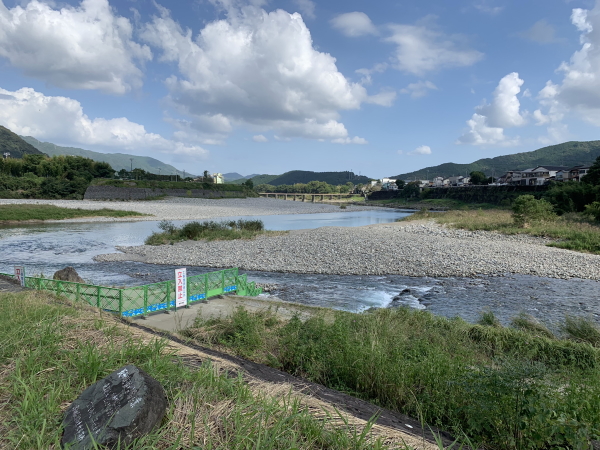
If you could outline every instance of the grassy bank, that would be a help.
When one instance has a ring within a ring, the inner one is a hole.
[[[328,317],[282,320],[270,311],[250,313],[240,308],[230,317],[198,321],[184,333],[199,343],[231,352],[361,397],[381,405],[422,419],[427,423],[449,430],[458,436],[464,433],[489,449],[529,449],[566,448],[587,449],[591,439],[598,439],[600,431],[600,350],[592,345],[600,333],[590,322],[575,319],[565,331],[571,339],[559,339],[542,326],[523,316],[516,319],[514,328],[502,328],[488,315],[489,326],[469,324],[459,319],[449,320],[425,312],[406,309],[385,310],[356,314],[337,311]]]
[[[450,211],[441,213],[433,213],[426,211],[421,211],[403,219],[407,220],[432,219],[438,223],[445,224],[453,227],[475,231],[476,230],[497,231],[504,234],[526,234],[551,238],[557,240],[548,244],[555,247],[591,253],[600,254],[600,226],[579,214],[572,213],[563,215],[556,220],[549,222],[535,223],[526,228],[515,226],[510,210],[493,210]]]
[[[86,387],[126,364],[135,364],[160,382],[165,388],[169,406],[161,427],[132,446],[137,449],[303,449],[382,449],[381,441],[369,439],[369,427],[358,429],[334,417],[330,422],[318,416],[285,389],[271,390],[245,383],[241,377],[229,377],[208,364],[193,368],[186,366],[159,340],[142,341],[133,337],[125,327],[104,314],[86,307],[77,307],[44,293],[29,292],[14,294],[0,294],[0,448],[29,450],[34,449],[58,449],[62,432],[61,425],[63,414],[68,406]]]
[[[133,211],[126,211],[107,209],[106,208],[98,210],[75,209],[59,207],[51,205],[32,205],[16,204],[14,205],[0,205],[0,223],[7,221],[44,220],[56,220],[86,217],[116,217],[145,216],[145,214]]]
[[[220,240],[251,239],[263,234],[278,235],[286,232],[268,231],[264,229],[264,225],[262,221],[258,220],[240,220],[236,221],[219,222],[211,221],[199,222],[195,221],[187,223],[181,227],[176,227],[171,221],[162,221],[158,227],[163,231],[154,233],[146,239],[145,245],[160,245],[189,240]]]
[[[432,210],[463,210],[498,209],[498,205],[487,203],[472,203],[451,199],[423,199],[411,200],[400,198],[395,198],[393,199],[368,201],[368,205],[376,205],[421,210],[421,209]]]

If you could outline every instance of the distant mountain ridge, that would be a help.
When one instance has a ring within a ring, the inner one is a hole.
[[[252,177],[251,180],[255,186],[262,184],[268,184],[276,186],[283,185],[291,185],[299,183],[305,184],[311,181],[318,181],[325,182],[332,185],[342,185],[348,182],[355,184],[370,182],[371,178],[364,176],[357,175],[352,172],[347,171],[337,172],[318,172],[294,170],[285,173],[281,175],[269,175],[265,174]],[[245,180],[238,180],[233,183],[243,182]]]
[[[21,158],[26,154],[44,154],[44,153],[4,126],[0,126],[0,158],[4,158],[4,153],[10,153],[9,158]]]
[[[118,171],[123,170],[130,171],[132,164],[134,169],[138,168],[154,174],[169,175],[182,174],[182,172],[170,165],[151,157],[141,156],[119,153],[102,153],[79,148],[58,146],[52,143],[46,142],[42,142],[31,136],[21,136],[21,138],[36,149],[49,155],[50,156],[67,155],[79,156],[91,159],[95,161],[101,161],[109,163],[114,170]],[[195,176],[186,172],[186,176]]]
[[[406,180],[421,179],[431,179],[437,176],[448,177],[468,174],[473,171],[482,171],[488,176],[499,176],[509,170],[521,170],[543,165],[572,167],[578,165],[591,165],[600,154],[600,141],[589,141],[583,142],[571,141],[546,147],[533,151],[481,159],[469,164],[446,163],[436,166],[427,167],[423,169],[390,177]]]

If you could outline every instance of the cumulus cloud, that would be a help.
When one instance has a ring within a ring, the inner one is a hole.
[[[190,30],[185,30],[171,18],[168,10],[160,7],[160,14],[143,28],[141,35],[144,40],[161,51],[160,60],[177,63],[179,74],[170,76],[166,81],[170,101],[181,113],[192,116],[192,123],[200,117],[222,115],[232,124],[264,129],[273,129],[280,137],[300,137],[314,139],[345,139],[350,137],[344,125],[338,121],[339,111],[357,109],[370,98],[365,88],[359,83],[351,83],[338,71],[333,56],[313,49],[311,34],[299,14],[276,10],[269,13],[255,6],[233,7],[229,2],[226,18],[208,23],[195,38]],[[390,103],[381,97],[374,96],[370,101],[380,104]]]
[[[551,87],[546,86],[540,94],[542,107],[558,109],[558,104],[567,111],[572,109],[579,114],[582,119],[597,126],[600,126],[600,2],[597,1],[593,10],[573,9],[571,17],[571,21],[581,33],[580,40],[582,45],[580,49],[573,54],[569,62],[563,62],[558,69],[563,75],[562,83],[555,85],[550,83]]]
[[[357,37],[371,34],[372,35],[377,35],[378,33],[377,29],[366,13],[354,11],[356,12],[353,12],[341,14],[333,18],[330,22],[333,28],[339,31],[346,36],[351,37]]]
[[[556,33],[554,27],[550,24],[543,18],[535,23],[532,27],[525,31],[517,34],[519,36],[526,39],[542,44],[547,44],[551,43],[558,42],[558,40],[555,34]]]
[[[366,139],[359,137],[354,137],[352,138],[339,138],[332,140],[333,143],[342,144],[353,144],[364,145],[369,143]]]
[[[58,96],[47,96],[30,88],[22,88],[13,92],[0,88],[0,123],[18,134],[34,136],[38,139],[59,142],[71,145],[80,145],[102,149],[125,150],[136,153],[151,150],[167,154],[182,155],[197,158],[205,158],[209,153],[201,147],[168,140],[157,134],[147,132],[143,125],[132,122],[123,117],[110,119],[100,118],[90,119],[83,111],[81,104],[74,99]]]
[[[430,90],[438,90],[437,86],[433,83],[429,81],[424,81],[422,80],[415,83],[410,83],[407,87],[402,89],[400,92],[404,94],[410,94],[411,98],[417,98],[426,96]]]
[[[479,114],[487,117],[490,126],[503,128],[523,126],[526,122],[524,117],[520,112],[520,103],[517,96],[524,81],[520,79],[518,73],[514,72],[507,75],[501,79],[493,94],[493,99],[491,104],[484,104],[476,109]]]
[[[517,145],[520,140],[507,138],[504,134],[504,128],[523,126],[527,121],[520,111],[520,103],[517,96],[524,81],[520,79],[518,73],[514,72],[502,78],[494,91],[491,103],[484,103],[477,108],[471,119],[467,121],[468,129],[458,140],[458,144],[501,146],[508,146]]]
[[[261,143],[268,142],[268,139],[263,135],[256,135],[252,138],[254,142]]]
[[[519,143],[518,139],[509,139],[504,134],[504,129],[499,127],[490,127],[487,122],[487,118],[479,114],[475,113],[467,123],[469,130],[458,139],[456,143],[459,144],[466,144],[484,146],[513,146]]]
[[[98,89],[109,93],[122,94],[132,89],[141,87],[143,74],[140,66],[153,56],[148,46],[138,44],[132,38],[132,26],[128,19],[115,15],[107,0],[83,0],[78,7],[66,6],[60,9],[53,9],[51,2],[32,0],[25,7],[19,6],[9,9],[0,1],[0,57],[4,57],[15,67],[22,70],[25,74],[62,88],[85,89]]]
[[[396,49],[393,59],[395,68],[401,71],[421,76],[425,73],[448,67],[462,67],[472,65],[483,58],[483,54],[478,51],[468,48],[465,37],[457,34],[449,35],[442,32],[437,25],[433,16],[429,16],[415,25],[396,24],[388,25],[392,35],[383,40],[396,44]]]
[[[374,73],[382,73],[386,71],[388,67],[388,63],[378,63],[370,69],[364,68],[356,69],[358,70],[354,71],[362,76],[360,83],[364,85],[372,85],[372,79],[371,75]]]
[[[310,19],[316,19],[315,10],[315,6],[316,6],[314,2],[310,0],[294,0],[294,2],[297,6],[304,17]]]
[[[405,152],[402,150],[398,150],[397,154],[404,155],[402,154],[411,155],[430,155],[432,152],[430,147],[425,145],[423,145],[418,147],[414,150],[413,151]]]

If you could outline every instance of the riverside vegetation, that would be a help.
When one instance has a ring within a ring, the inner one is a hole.
[[[12,205],[0,205],[0,225],[3,221],[56,220],[84,217],[116,217],[145,216],[145,214],[133,211],[126,211],[109,209],[105,208],[97,210],[77,209],[59,207],[52,205],[33,205],[16,204]]]
[[[283,321],[272,309],[251,313],[241,307],[229,317],[206,320],[199,319],[183,333],[198,343],[254,360],[419,418],[425,423],[449,430],[457,436],[468,436],[472,442],[487,449],[590,449],[592,441],[600,437],[600,331],[592,322],[579,318],[568,318],[563,327],[563,336],[559,337],[529,316],[522,315],[514,319],[512,328],[501,327],[491,313],[486,313],[480,324],[472,325],[458,318],[448,319],[406,308],[376,310],[360,314],[332,311],[303,320],[298,316]]]
[[[60,448],[61,424],[65,409],[85,388],[126,364],[135,364],[161,383],[167,393],[169,408],[163,425],[128,448],[176,450],[183,448],[241,450],[250,448],[271,449],[384,449],[381,439],[372,438],[370,434],[371,422],[364,427],[353,426],[340,417],[329,417],[321,411],[313,411],[289,392],[277,391],[246,383],[241,376],[235,377],[220,372],[208,363],[193,368],[187,365],[167,347],[167,342],[159,339],[142,341],[111,316],[86,306],[77,305],[43,292],[30,291],[12,294],[0,293],[0,448],[27,449]]]
[[[189,240],[204,240],[208,241],[215,240],[250,239],[262,234],[277,235],[284,233],[264,230],[264,223],[260,220],[245,220],[241,219],[236,221],[225,221],[221,222],[209,221],[200,222],[194,221],[187,223],[181,227],[176,227],[172,222],[164,220],[159,223],[159,228],[163,232],[155,232],[145,240],[145,245],[156,245],[171,244],[182,241]]]

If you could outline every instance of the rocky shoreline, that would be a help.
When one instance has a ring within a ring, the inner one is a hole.
[[[263,236],[253,240],[215,241],[190,241],[162,246],[118,247],[119,253],[96,256],[95,261],[139,261],[144,263],[212,267],[239,267],[240,269],[273,272],[306,273],[348,275],[384,275],[391,274],[421,277],[472,277],[478,275],[502,275],[510,273],[564,279],[576,278],[600,280],[600,255],[585,254],[545,246],[550,240],[524,235],[508,236],[493,232],[456,230],[430,222],[399,222],[352,228],[332,227],[293,231],[286,235],[269,237]]]

